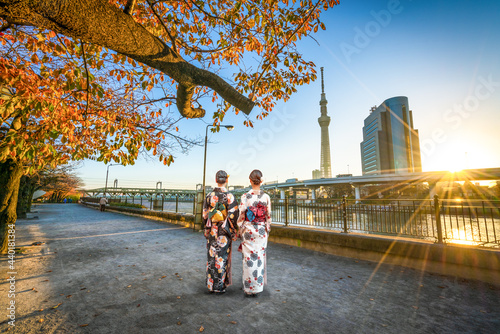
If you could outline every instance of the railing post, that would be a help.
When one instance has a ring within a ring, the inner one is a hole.
[[[437,231],[437,235],[438,239],[437,243],[441,244],[443,243],[442,228],[441,224],[440,207],[439,198],[437,194],[435,195],[434,196],[434,207]]]
[[[178,194],[176,194],[176,209],[175,211],[177,214],[178,210],[178,205],[179,203]]]
[[[293,210],[292,221],[293,222],[297,223],[297,215],[298,205],[296,195],[293,199],[292,212]]]
[[[347,212],[346,197],[347,196],[343,195],[342,200],[342,209],[343,227],[343,233],[348,233],[347,222]]]
[[[163,213],[164,209],[164,199],[165,195],[163,193],[162,195],[162,210],[161,210]]]
[[[204,196],[204,192],[203,185],[199,184],[198,183],[196,190],[197,191],[195,197],[195,220],[193,226],[193,230],[198,231],[202,231],[204,228],[203,223],[203,219],[202,215],[203,211],[203,204],[205,199]]]
[[[197,197],[195,193],[193,200],[193,214],[196,214],[196,199]]]
[[[286,197],[285,198],[285,226],[288,226],[288,218],[289,204],[289,200],[288,196]]]

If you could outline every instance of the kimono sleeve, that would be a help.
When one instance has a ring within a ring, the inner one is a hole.
[[[207,195],[203,202],[203,209],[202,214],[203,222],[205,225],[208,218],[208,214],[210,209],[210,199],[212,195],[212,193],[211,193]]]
[[[232,226],[236,228],[237,226],[237,221],[239,217],[239,212],[238,203],[235,198],[233,194],[228,194],[228,218]]]

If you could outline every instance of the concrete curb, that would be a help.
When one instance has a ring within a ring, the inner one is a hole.
[[[302,228],[273,226],[270,236],[270,241],[304,248],[312,250],[336,255],[384,263],[394,264],[439,274],[456,276],[471,279],[481,280],[496,285],[500,285],[500,251],[493,249],[485,249],[469,246],[460,246],[437,244],[422,240],[415,240],[404,238],[376,236],[352,233],[346,234],[334,231],[322,231]]]

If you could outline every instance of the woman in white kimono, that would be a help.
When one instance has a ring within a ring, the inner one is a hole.
[[[246,193],[242,196],[239,208],[240,214],[237,222],[239,233],[241,240],[241,249],[243,257],[243,286],[246,297],[256,297],[258,293],[262,292],[265,284],[267,284],[266,271],[266,253],[268,237],[271,225],[271,201],[269,195],[265,194],[260,188],[262,181],[262,173],[258,170],[253,170],[249,177],[253,189]]]

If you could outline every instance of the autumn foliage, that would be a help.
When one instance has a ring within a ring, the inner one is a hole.
[[[182,136],[176,124],[179,117],[204,117],[203,103],[216,104],[213,120],[216,129],[232,106],[235,113],[244,112],[243,123],[253,127],[253,121],[267,116],[279,100],[287,101],[299,86],[316,79],[315,64],[302,58],[297,45],[298,41],[325,27],[319,15],[339,2],[327,0],[251,0],[232,1],[228,0],[137,1],[133,0],[49,0],[29,1],[5,0],[0,3],[0,171],[0,236],[5,236],[5,225],[15,223],[15,206],[21,174],[30,175],[48,166],[54,167],[73,160],[92,159],[106,163],[113,161],[124,165],[134,163],[141,152],[148,152],[167,165],[171,163],[175,151],[188,149],[198,141]],[[254,105],[261,110],[248,116]],[[172,105],[178,109],[180,116],[170,110]],[[3,238],[0,251],[6,251]]]
[[[5,19],[6,32],[23,29],[23,22],[39,28],[39,33],[33,32],[35,42],[16,32],[11,35],[22,44],[33,45],[25,56],[35,64],[40,62],[46,66],[47,61],[73,60],[72,64],[64,64],[58,68],[65,74],[76,70],[75,78],[67,78],[71,84],[59,87],[67,91],[92,93],[88,94],[73,94],[72,98],[80,100],[80,110],[83,104],[99,106],[98,101],[88,101],[88,95],[97,99],[97,94],[105,95],[104,83],[92,79],[98,75],[90,70],[98,70],[108,80],[119,82],[126,79],[129,90],[143,89],[140,94],[132,94],[135,101],[156,101],[177,102],[180,112],[184,106],[179,96],[191,98],[188,104],[200,106],[207,101],[217,102],[218,107],[213,116],[215,126],[219,124],[230,107],[230,103],[238,102],[241,94],[248,96],[261,110],[252,117],[244,119],[245,125],[252,126],[252,119],[266,117],[279,100],[286,100],[296,91],[296,87],[316,79],[315,65],[303,58],[297,47],[297,41],[325,27],[320,20],[320,14],[339,2],[326,0],[310,1],[277,1],[273,0],[261,1],[151,1],[111,0],[106,3],[102,0],[76,1],[69,4],[60,0],[42,1],[38,5],[22,6],[12,0],[0,4],[0,17]],[[105,22],[95,22],[103,17],[91,12],[93,7],[109,10],[110,19]],[[89,22],[87,30],[69,23],[85,21]],[[154,37],[146,45],[135,36]],[[205,113],[202,109],[194,107],[198,111],[197,118]],[[126,27],[128,31],[117,31],[116,27]],[[78,12],[70,12],[70,7],[79,8]],[[220,85],[219,81],[227,81],[228,86]],[[207,73],[215,73],[221,76],[206,76]],[[227,87],[234,87],[236,92],[228,91]],[[88,66],[84,70],[86,52]],[[226,101],[218,100],[221,93]],[[160,49],[150,46],[159,43]],[[130,15],[123,14],[124,7]],[[99,27],[98,32],[91,27]],[[210,97],[204,100],[199,97]]]
[[[13,30],[0,37],[3,49],[8,50],[0,60],[0,82],[3,90],[0,98],[2,126],[0,149],[0,161],[8,158],[21,162],[31,172],[48,164],[55,166],[73,160],[91,158],[107,162],[111,160],[125,164],[132,163],[143,146],[156,154],[160,143],[172,127],[162,127],[161,108],[152,109],[148,106],[137,108],[137,100],[142,82],[134,77],[138,71],[132,70],[125,71],[116,56],[104,53],[102,47],[81,43],[53,33],[32,33],[22,30]],[[171,163],[171,155],[161,156],[164,163]]]
[[[191,61],[198,63],[202,68],[217,72],[227,67],[231,68],[233,85],[242,93],[250,96],[261,109],[261,113],[255,116],[260,119],[268,115],[278,100],[286,100],[296,91],[296,87],[310,82],[316,79],[315,64],[304,59],[297,48],[297,41],[325,27],[320,20],[320,14],[337,3],[337,1],[220,1],[155,1],[139,3],[134,13],[140,23],[146,26],[152,33],[169,42],[172,49]],[[227,104],[213,115],[217,122],[222,119],[229,106]],[[216,92],[211,92],[213,103],[218,99]],[[245,124],[252,125],[252,120],[246,119]]]

